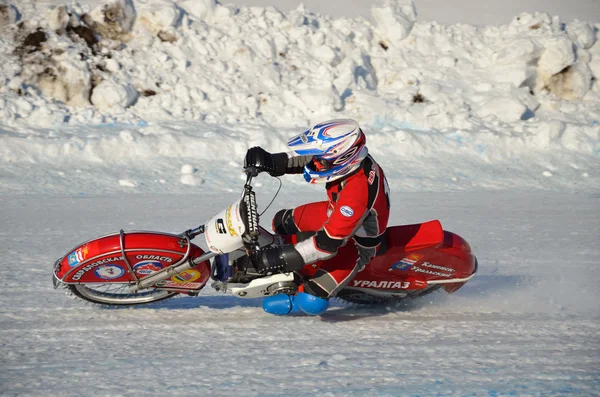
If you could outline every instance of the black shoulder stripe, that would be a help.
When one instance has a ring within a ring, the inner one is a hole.
[[[363,162],[363,166],[362,168],[366,176],[368,176],[373,164],[373,161],[370,155],[368,156],[367,156]]]
[[[379,173],[378,166],[369,155],[365,160],[363,169],[368,182],[368,203],[367,207],[369,211],[373,206],[377,197],[379,189]]]

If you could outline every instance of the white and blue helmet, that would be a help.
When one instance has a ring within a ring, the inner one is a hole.
[[[325,183],[334,181],[358,169],[361,162],[368,156],[368,150],[365,145],[366,139],[357,122],[349,119],[338,119],[320,123],[308,130],[288,140],[288,147],[300,156],[313,155],[312,159],[304,168],[304,178],[311,183]]]

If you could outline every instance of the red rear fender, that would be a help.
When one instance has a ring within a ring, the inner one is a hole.
[[[441,244],[444,239],[444,233],[441,224],[437,219],[420,224],[408,225],[389,227],[386,232],[387,238],[388,248],[403,248],[404,251],[411,251],[421,249],[430,246],[437,246]]]
[[[443,230],[439,221],[435,220],[421,224],[390,227],[387,231],[387,249],[377,255],[360,275],[374,281],[391,280],[398,280],[402,281],[417,280],[430,283],[440,279],[448,286],[447,290],[456,290],[463,284],[462,280],[467,279],[473,275],[476,270],[476,261],[467,242],[458,235]],[[458,280],[454,284],[452,280]]]
[[[453,232],[444,231],[444,245],[447,247],[451,247],[461,251],[465,253],[471,253],[471,248],[467,242],[461,237],[456,234],[452,233]]]

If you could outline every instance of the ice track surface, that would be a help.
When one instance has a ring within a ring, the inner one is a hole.
[[[480,274],[454,295],[437,293],[410,304],[370,309],[336,303],[324,316],[313,318],[279,318],[263,313],[259,300],[240,300],[205,289],[198,298],[178,298],[147,307],[131,309],[108,309],[75,301],[52,289],[51,266],[54,260],[81,241],[122,228],[178,232],[199,224],[236,197],[236,193],[203,195],[125,195],[105,197],[0,196],[3,249],[0,254],[2,287],[0,291],[0,395],[7,396],[462,396],[466,395],[597,396],[600,389],[599,231],[600,195],[539,192],[394,193],[392,224],[413,223],[436,218],[469,241],[480,262]],[[273,209],[295,205],[321,196],[301,198],[289,193],[278,198]]]

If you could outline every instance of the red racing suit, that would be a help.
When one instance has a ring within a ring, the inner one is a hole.
[[[311,232],[311,237],[295,243],[295,247],[307,264],[314,264],[310,279],[304,285],[304,291],[320,297],[328,298],[336,295],[375,255],[380,245],[388,223],[390,209],[389,190],[383,170],[369,154],[357,170],[341,179],[326,184],[328,200],[306,204],[293,209],[278,211],[273,220],[273,230],[279,234],[286,235]],[[289,158],[284,173],[301,173],[305,164],[312,159],[311,155]],[[275,155],[280,162],[284,159],[280,157],[284,153]]]

